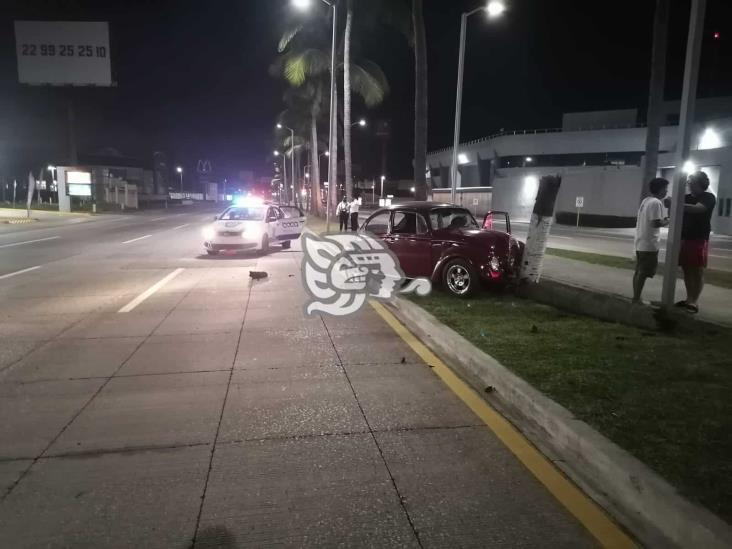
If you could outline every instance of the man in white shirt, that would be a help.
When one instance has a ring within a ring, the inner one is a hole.
[[[352,200],[349,205],[351,225],[351,229],[354,231],[358,231],[358,216],[360,205],[360,198],[358,198],[354,195]]]
[[[339,219],[339,231],[348,231],[349,214],[349,205],[347,201],[347,197],[344,195],[341,202],[339,202],[336,212]]]
[[[660,228],[669,225],[668,217],[664,215],[664,205],[662,201],[666,197],[669,181],[663,178],[655,178],[649,182],[650,195],[643,200],[638,211],[635,240],[636,264],[635,273],[633,279],[633,303],[641,303],[641,296],[644,285],[647,278],[653,278],[656,273],[658,262],[658,256],[660,245]]]

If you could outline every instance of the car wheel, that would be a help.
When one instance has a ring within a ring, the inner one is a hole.
[[[219,254],[219,251],[217,250],[211,250],[207,249],[206,251],[208,255],[210,255],[214,256]]]
[[[281,245],[282,247],[282,249],[290,249],[291,245],[291,241],[287,240],[288,241],[283,241]]]
[[[267,254],[269,251],[269,239],[267,234],[264,234],[262,238],[261,249],[262,250],[260,250],[262,254]]]
[[[468,297],[473,294],[477,288],[478,282],[478,278],[476,272],[468,262],[462,259],[454,259],[447,264],[444,269],[442,278],[444,288],[451,294],[458,297]]]

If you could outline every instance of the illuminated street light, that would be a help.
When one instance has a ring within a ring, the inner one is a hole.
[[[531,162],[533,161],[533,158],[529,156],[525,158],[525,161],[530,163]]]
[[[697,167],[696,164],[689,160],[687,160],[683,165],[682,170],[685,174],[689,174],[693,173],[697,171]]]
[[[380,179],[381,179],[381,191],[380,195],[382,199],[384,196],[384,184],[386,177],[385,175],[382,175]]]
[[[505,11],[506,7],[503,2],[496,0],[492,0],[494,1],[489,2],[485,9],[487,14],[489,18],[494,18],[499,16]]]
[[[278,150],[274,150],[276,151],[273,151],[273,155],[276,157],[280,155],[280,152]]]
[[[292,0],[292,5],[297,9],[303,11],[305,11],[309,9],[311,5],[311,0]]]
[[[465,59],[465,51],[467,20],[472,15],[481,11],[485,11],[489,19],[493,19],[501,15],[505,10],[505,4],[498,0],[492,0],[484,7],[477,8],[469,12],[464,12],[461,16],[461,24],[459,48],[458,68],[456,102],[454,124],[454,135],[451,168],[451,202],[455,204],[456,198],[457,181],[458,169],[458,149],[459,145],[463,87],[463,79]]]
[[[48,165],[47,168],[49,171],[53,171],[57,168],[56,167],[52,165]]]
[[[180,165],[176,167],[176,171],[179,175],[180,177],[179,190],[181,194],[183,191],[183,169]]]

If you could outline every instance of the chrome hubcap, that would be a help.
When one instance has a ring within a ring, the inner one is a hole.
[[[461,295],[467,292],[470,286],[470,274],[463,266],[457,265],[449,267],[446,278],[448,287],[453,293]]]

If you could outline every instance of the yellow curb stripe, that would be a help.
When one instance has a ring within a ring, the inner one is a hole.
[[[637,547],[636,543],[613,522],[604,511],[568,479],[511,424],[460,378],[440,359],[399,321],[394,315],[378,302],[370,301],[371,306],[381,317],[433,370],[442,380],[494,433],[498,438],[549,491],[599,542],[603,547],[620,549]]]

